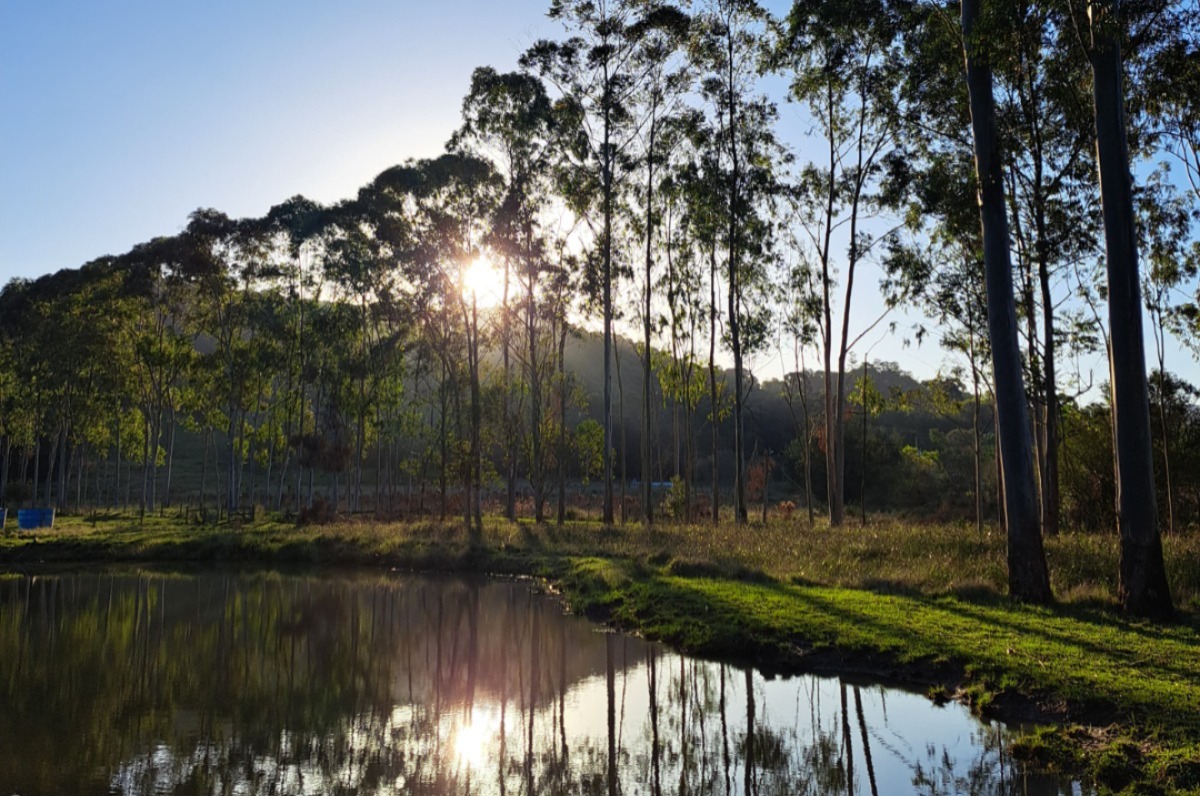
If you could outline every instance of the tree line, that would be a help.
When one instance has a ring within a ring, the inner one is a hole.
[[[932,320],[943,347],[961,356],[970,398],[975,516],[982,523],[985,473],[996,469],[1013,595],[1037,602],[1051,599],[1041,534],[1057,532],[1063,513],[1063,446],[1080,397],[1096,386],[1064,370],[1095,349],[1107,353],[1115,520],[1122,540],[1121,600],[1136,613],[1170,612],[1159,539],[1156,468],[1165,480],[1166,529],[1176,530],[1170,395],[1169,340],[1196,346],[1200,121],[1196,116],[1198,20],[1194,1],[1093,4],[798,0],[779,18],[749,0],[712,0],[681,6],[647,0],[555,0],[549,9],[564,35],[534,43],[511,74],[477,68],[445,154],[388,168],[350,199],[327,206],[296,196],[257,218],[233,219],[212,208],[194,211],[184,231],[37,281],[13,280],[0,295],[0,485],[28,483],[48,501],[122,485],[147,512],[169,502],[179,429],[202,439],[201,494],[212,480],[218,511],[237,511],[248,495],[312,511],[319,475],[330,476],[332,510],[432,486],[439,508],[479,530],[485,482],[503,483],[504,513],[513,519],[526,486],[534,520],[564,519],[569,480],[599,478],[604,522],[617,519],[614,464],[627,458],[618,336],[634,337],[641,367],[638,513],[654,523],[655,404],[671,404],[684,519],[692,520],[702,482],[714,522],[728,482],[738,523],[751,513],[747,484],[760,437],[747,431],[747,403],[757,385],[747,361],[772,349],[805,375],[812,360],[820,383],[798,374],[781,382],[793,416],[805,496],[818,472],[831,525],[846,522],[848,425],[872,414],[870,378],[855,379],[854,356],[888,327],[891,307],[915,307]],[[599,419],[591,423],[565,349],[593,317],[603,345]],[[778,134],[779,107],[763,90],[763,75],[780,75],[810,134],[795,151]],[[872,271],[882,271],[883,314],[865,318],[854,302]],[[1157,360],[1154,390],[1143,355],[1143,316],[1149,320]],[[484,262],[498,270],[496,296],[481,297]],[[1161,443],[1151,445],[1151,392]]]

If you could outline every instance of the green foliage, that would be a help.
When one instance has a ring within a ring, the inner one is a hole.
[[[604,446],[604,430],[600,424],[589,418],[580,422],[574,430],[574,449],[581,479],[585,484],[603,470]]]
[[[669,488],[663,498],[662,509],[665,515],[679,521],[685,517],[687,509],[687,492],[684,480],[678,476],[673,476]]]

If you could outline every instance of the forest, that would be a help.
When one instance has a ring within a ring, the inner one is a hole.
[[[1005,4],[798,0],[780,17],[747,0],[715,0],[679,7],[649,0],[553,0],[563,36],[533,43],[510,74],[478,67],[444,154],[387,168],[351,198],[328,206],[297,195],[250,219],[198,208],[179,231],[35,280],[13,279],[0,291],[0,505],[45,505],[79,513],[134,507],[144,516],[176,509],[212,523],[261,509],[314,523],[354,514],[384,518],[453,517],[478,530],[486,513],[541,523],[789,520],[849,525],[879,512],[1005,528],[1011,593],[1036,603],[1050,598],[1041,538],[1065,531],[1120,532],[1122,601],[1134,614],[1170,614],[1159,535],[1195,533],[1200,521],[1200,392],[1174,372],[1200,349],[1200,15],[1195,2]],[[870,344],[887,332],[934,340],[947,358],[939,376],[918,381],[900,363],[870,360]],[[797,151],[776,135],[781,110],[762,85],[779,79],[811,130]],[[928,320],[911,333],[895,328],[890,312],[903,307]],[[755,373],[748,363],[769,353],[788,365],[783,375]],[[1108,361],[1108,379],[1094,384],[1079,363],[1091,357]],[[873,316],[864,291],[882,295],[884,311]]]

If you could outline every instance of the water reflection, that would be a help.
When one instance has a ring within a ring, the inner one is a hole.
[[[108,572],[0,580],[0,792],[20,794],[101,793],[140,794],[652,794],[1059,794],[1072,788],[1026,774],[1005,756],[1006,732],[998,726],[980,724],[955,705],[941,710],[915,694],[826,678],[767,680],[749,670],[691,659],[570,617],[522,583],[380,576],[310,577],[221,573],[192,576]]]

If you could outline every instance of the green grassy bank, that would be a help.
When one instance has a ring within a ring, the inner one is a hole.
[[[111,517],[94,522],[68,518],[52,531],[0,537],[0,570],[17,571],[59,563],[120,561],[350,564],[436,570],[471,570],[543,576],[559,586],[574,609],[698,653],[749,662],[775,671],[854,671],[925,684],[935,698],[957,698],[1006,719],[1056,722],[1054,728],[1026,738],[1019,751],[1042,765],[1098,781],[1105,790],[1139,793],[1200,792],[1200,538],[1165,539],[1172,586],[1183,611],[1178,623],[1159,625],[1126,619],[1115,611],[1116,540],[1108,537],[1066,534],[1047,542],[1059,605],[1049,609],[1017,605],[1004,598],[1004,540],[965,527],[877,522],[835,530],[796,523],[747,527],[674,526],[609,528],[579,523],[560,528],[488,521],[480,545],[473,546],[458,525],[346,523],[312,529],[265,521],[241,527],[188,526],[176,520]]]

